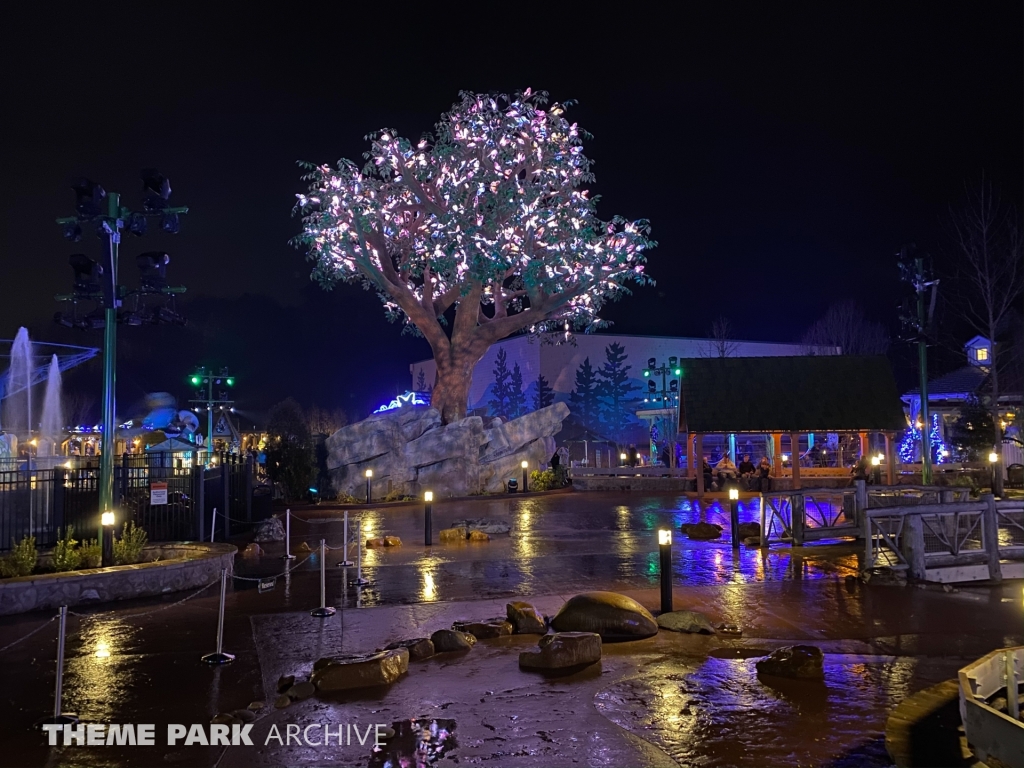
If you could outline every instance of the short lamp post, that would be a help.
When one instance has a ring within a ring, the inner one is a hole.
[[[660,555],[660,579],[661,601],[661,613],[673,612],[672,573],[672,531],[668,529],[658,529],[658,539]]]
[[[102,512],[101,519],[101,525],[104,531],[102,546],[102,567],[108,567],[114,565],[113,548],[113,528],[115,524],[115,517],[114,512],[110,511]]]
[[[373,473],[372,469],[368,469],[365,471],[366,485],[366,503],[368,504],[372,503],[371,491],[372,489],[372,479]]]
[[[623,453],[620,453],[620,466],[625,467],[626,465],[627,458],[627,454],[625,452],[621,452]]]
[[[739,492],[737,488],[733,487],[729,489],[730,511],[731,545],[733,549],[739,549],[740,544],[739,537],[739,525],[738,504]]]
[[[880,475],[881,471],[880,467],[881,463],[880,457],[876,455],[871,458],[872,470],[872,484],[876,485],[880,485]]]
[[[999,470],[999,455],[994,451],[989,453],[988,458],[991,469],[991,485],[992,493],[997,496],[1000,495],[997,489],[997,473]]]
[[[432,546],[432,507],[433,495],[432,491],[425,491],[424,496],[424,534],[425,546]]]
[[[521,462],[522,474],[522,484],[524,493],[528,491],[528,482],[527,475],[528,465],[528,461],[524,460]]]

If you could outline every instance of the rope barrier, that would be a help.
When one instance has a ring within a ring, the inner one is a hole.
[[[286,576],[308,560],[313,556],[313,552],[312,552],[301,560],[293,564],[284,571],[280,573],[257,577],[249,577],[239,576],[232,574],[231,578],[242,581],[251,581],[258,582],[266,579],[275,578],[280,578]]]
[[[15,646],[49,626],[49,624],[58,617],[54,616],[47,621],[25,635],[18,639],[1,648],[0,649],[0,654]]]
[[[147,616],[164,611],[177,606],[187,601],[192,599],[219,582],[220,577],[204,586],[182,599],[170,604],[166,605],[147,611],[118,617],[128,619]],[[84,614],[69,610],[68,613],[80,618],[92,619],[106,616],[117,612],[113,610]]]

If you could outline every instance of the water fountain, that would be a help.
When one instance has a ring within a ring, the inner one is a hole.
[[[27,329],[22,327],[18,331],[11,350],[9,371],[7,375],[4,395],[3,422],[6,431],[24,440],[28,439],[32,430],[31,407],[31,386],[33,382],[33,359],[32,348]]]
[[[61,374],[58,356],[53,354],[47,376],[39,433],[38,456],[50,456],[57,455],[64,429],[64,422],[61,401]]]

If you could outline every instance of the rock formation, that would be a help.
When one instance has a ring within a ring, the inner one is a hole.
[[[658,626],[652,615],[641,605],[627,596],[612,592],[598,591],[576,595],[565,603],[551,622],[552,628],[559,632],[590,632],[599,634],[604,640],[634,640],[652,636],[658,633]]]
[[[602,653],[602,640],[598,634],[583,632],[561,632],[544,636],[540,639],[537,650],[522,652],[519,657],[520,668],[535,670],[573,669],[592,664],[600,660]]]
[[[824,676],[823,671],[823,654],[819,647],[807,645],[795,645],[779,648],[772,652],[767,656],[757,661],[755,665],[758,674],[779,677],[822,680]]]
[[[427,489],[437,494],[461,496],[483,491],[501,492],[507,479],[521,477],[521,461],[527,460],[532,468],[549,461],[555,449],[554,438],[570,409],[563,403],[557,403],[505,423],[474,415],[442,427],[439,411],[431,408],[409,407],[374,415],[363,421],[343,427],[326,440],[327,464],[335,491],[361,496],[365,493],[365,470],[372,470],[375,495],[383,496],[389,490],[418,497]]]

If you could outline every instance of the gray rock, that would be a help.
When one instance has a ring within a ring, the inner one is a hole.
[[[319,659],[314,665],[311,680],[318,690],[327,691],[350,690],[391,684],[408,671],[409,653],[405,647],[368,654],[344,655]]]
[[[512,634],[512,623],[502,618],[496,618],[483,621],[455,621],[451,629],[473,635],[478,640],[495,638]]]
[[[748,522],[744,523],[740,523],[738,527],[738,534],[740,539],[755,538],[759,541],[761,530],[760,524],[757,522]]]
[[[602,652],[602,642],[599,634],[585,632],[560,632],[555,634],[545,635],[540,639],[537,650],[524,652],[519,655],[519,664],[521,668],[542,670],[563,669],[585,666],[600,661]]]
[[[269,542],[284,541],[285,537],[284,527],[282,521],[277,517],[271,517],[260,522],[257,527],[254,538],[256,542]]]
[[[548,630],[543,618],[531,604],[521,601],[514,601],[506,605],[507,617],[512,626],[515,634],[544,634]]]
[[[824,680],[823,667],[823,653],[818,647],[807,645],[795,645],[780,648],[774,651],[766,657],[756,662],[757,674],[779,677]]]
[[[470,531],[475,530],[481,531],[488,534],[502,534],[509,533],[511,528],[510,524],[506,521],[502,520],[482,519],[466,519],[453,521],[450,526],[454,528],[463,527]]]
[[[657,619],[657,626],[672,631],[689,633],[716,634],[716,630],[704,614],[694,611],[682,610],[660,614]]]
[[[399,648],[405,648],[408,650],[411,662],[425,659],[434,655],[435,649],[432,641],[428,638],[416,638],[412,639],[393,642],[385,646],[385,650],[393,650]]]
[[[576,631],[598,633],[604,640],[622,640],[641,639],[657,634],[658,626],[653,616],[641,605],[629,597],[613,592],[597,591],[575,596],[565,603],[551,622],[551,626],[558,632]]]
[[[277,685],[277,693],[283,693],[289,689],[294,683],[295,679],[295,675],[284,675],[279,678]]]
[[[240,709],[232,711],[231,716],[235,719],[244,723],[250,723],[255,721],[256,717],[255,713],[251,710],[247,709]]]
[[[294,700],[303,700],[314,695],[316,688],[313,683],[307,681],[293,684],[285,693]]]
[[[443,652],[462,651],[470,650],[477,641],[476,637],[468,633],[460,631],[447,629],[442,629],[433,633],[430,639],[434,645],[435,651],[439,653]]]
[[[707,540],[721,537],[723,528],[719,525],[711,523],[701,522],[689,524],[682,524],[679,529],[691,539]]]

